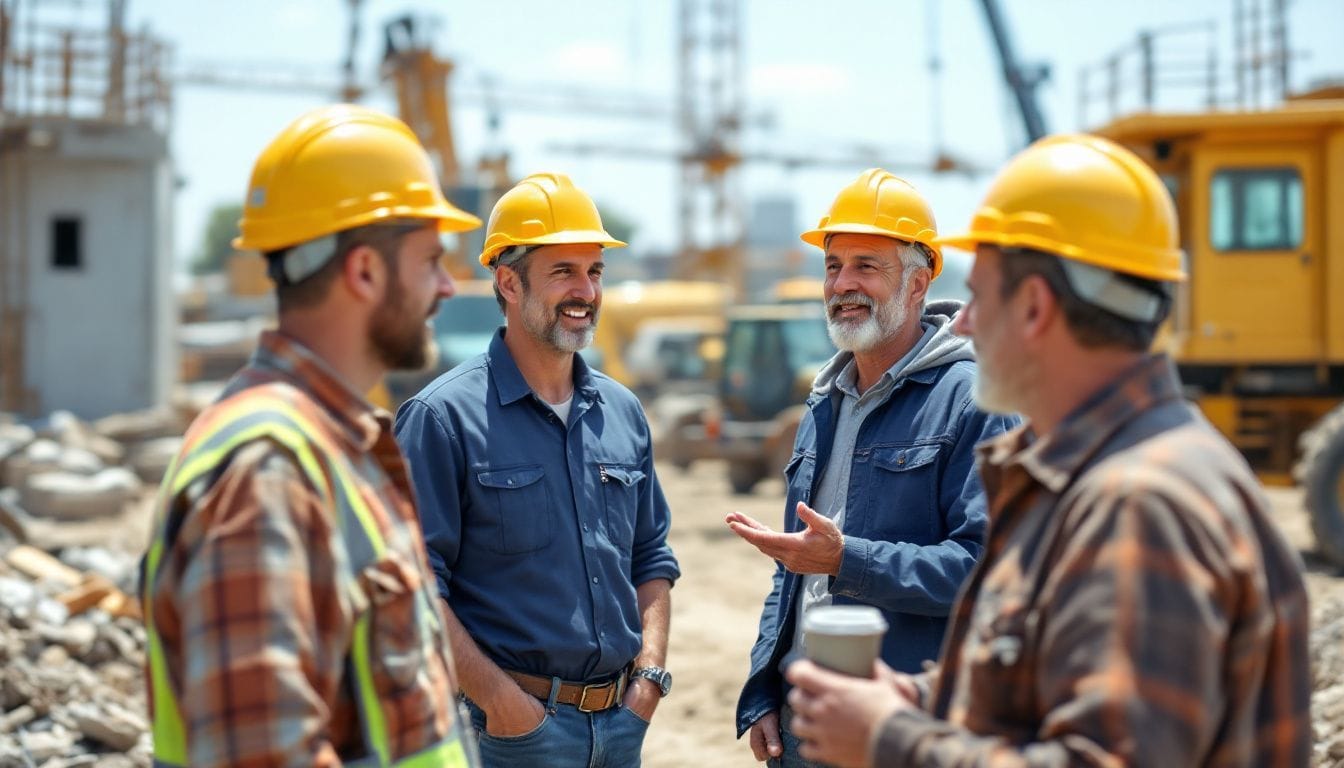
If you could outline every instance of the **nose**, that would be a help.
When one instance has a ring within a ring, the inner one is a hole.
[[[848,265],[842,265],[834,275],[834,279],[832,284],[833,292],[838,295],[860,291],[861,286],[856,269]]]
[[[573,282],[569,294],[570,298],[578,299],[590,303],[594,303],[600,292],[600,284],[597,278],[586,275],[578,275]]]
[[[951,331],[958,336],[969,337],[973,335],[973,326],[971,320],[971,316],[972,308],[970,304],[966,304],[954,317],[951,327]]]
[[[439,298],[444,299],[451,298],[456,292],[456,287],[454,279],[444,266],[441,264],[438,271],[437,289],[436,293]]]

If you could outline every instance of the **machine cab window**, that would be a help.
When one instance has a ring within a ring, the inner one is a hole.
[[[1295,249],[1301,245],[1303,236],[1303,186],[1299,171],[1293,167],[1230,168],[1219,170],[1213,175],[1210,185],[1210,243],[1216,251],[1254,251]]]

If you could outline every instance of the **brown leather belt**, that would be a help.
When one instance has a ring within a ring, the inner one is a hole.
[[[581,712],[590,713],[610,709],[620,704],[626,687],[627,677],[624,672],[608,682],[589,684],[562,682],[555,702],[574,706]],[[505,670],[506,674],[516,682],[523,691],[544,702],[549,701],[552,685],[552,678]]]

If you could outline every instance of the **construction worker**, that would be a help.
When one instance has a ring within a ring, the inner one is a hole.
[[[979,449],[992,519],[985,555],[958,603],[938,669],[913,677],[882,669],[878,680],[847,679],[802,661],[787,671],[804,756],[844,766],[1002,766],[1091,765],[1307,767],[1311,749],[1307,600],[1297,557],[1274,528],[1266,498],[1241,456],[1185,401],[1171,360],[1147,351],[1171,303],[1171,285],[1184,279],[1174,206],[1157,174],[1130,152],[1100,137],[1062,136],[1040,140],[1014,158],[994,180],[967,233],[940,241],[977,253],[968,283],[973,297],[954,328],[973,339],[981,367],[975,395],[984,409],[1023,412],[1028,423]]]
[[[429,320],[454,286],[443,265],[440,232],[468,231],[481,223],[443,199],[428,156],[406,124],[361,106],[337,105],[308,112],[283,130],[264,150],[253,168],[236,248],[262,252],[277,287],[278,331],[264,333],[250,362],[228,384],[222,396],[193,422],[162,486],[154,537],[144,563],[142,581],[156,766],[336,766],[348,761],[384,766],[464,766],[476,764],[457,709],[454,670],[417,523],[405,464],[393,437],[391,416],[362,398],[388,370],[425,364]]]
[[[909,183],[885,171],[873,168],[840,191],[818,227],[803,234],[802,241],[825,250],[824,296],[829,333],[840,352],[817,374],[787,467],[783,534],[737,511],[726,516],[730,529],[778,563],[736,715],[739,736],[748,729],[755,758],[788,768],[813,765],[799,755],[786,701],[783,668],[806,651],[802,617],[821,605],[858,604],[879,608],[889,627],[881,657],[898,670],[915,671],[937,655],[954,597],[979,556],[986,522],[985,498],[974,469],[973,445],[1015,425],[1013,419],[983,414],[971,401],[976,367],[969,342],[950,331],[959,301],[926,303],[927,289],[943,268],[934,217],[927,202]]]
[[[649,429],[639,402],[626,388],[588,366],[578,352],[591,342],[601,310],[603,249],[624,246],[605,231],[595,204],[563,174],[533,174],[502,196],[490,215],[481,263],[493,270],[495,291],[506,321],[484,353],[438,378],[398,410],[397,437],[410,459],[429,555],[447,611],[451,643],[486,767],[638,766],[645,730],[661,697],[670,691],[671,675],[664,670],[670,611],[670,589],[680,570],[666,541],[671,516],[653,467]]]

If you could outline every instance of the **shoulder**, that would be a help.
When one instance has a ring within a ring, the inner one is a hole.
[[[417,402],[425,406],[446,408],[458,404],[483,400],[487,391],[490,377],[490,362],[488,354],[483,353],[464,362],[437,377],[406,403]]]
[[[591,381],[601,396],[605,407],[619,412],[637,416],[639,420],[644,421],[644,414],[642,406],[638,399],[629,389],[606,374],[596,370],[590,370]]]

